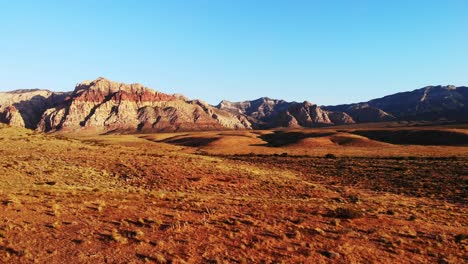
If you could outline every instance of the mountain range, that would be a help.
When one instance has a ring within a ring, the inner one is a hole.
[[[214,107],[201,100],[191,100],[181,95],[161,93],[139,84],[128,84],[111,81],[102,77],[92,81],[85,81],[78,84],[72,92],[54,92],[36,89],[0,92],[0,122],[15,126],[19,126],[46,132],[88,130],[104,133],[111,132],[138,132],[142,133],[205,130],[242,129],[264,129],[280,127],[294,128],[327,126],[371,122],[402,121],[448,121],[463,122],[468,120],[468,87],[442,86],[430,86],[408,92],[399,93],[360,103],[331,106],[321,106],[307,101],[301,102],[290,102],[265,97],[250,101],[234,102],[224,100]]]

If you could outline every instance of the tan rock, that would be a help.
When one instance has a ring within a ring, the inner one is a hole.
[[[227,129],[241,129],[250,128],[248,123],[242,122],[230,113],[217,109],[200,100],[187,101],[183,96],[164,94],[138,84],[127,84],[115,82],[102,78],[92,81],[88,81],[78,84],[71,95],[62,105],[45,111],[37,129],[46,131],[91,129],[106,132],[111,131],[144,132],[167,131],[200,130]]]
[[[34,90],[17,90],[9,92],[4,92],[0,93],[0,122],[6,123],[11,125],[30,128],[36,128],[41,118],[43,112],[47,109],[54,106],[59,103],[62,102],[67,93],[56,93],[46,90],[32,89]]]

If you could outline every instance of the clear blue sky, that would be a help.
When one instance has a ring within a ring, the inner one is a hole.
[[[216,105],[221,99],[238,100],[253,99],[263,96],[300,101],[307,100],[321,104],[332,104],[362,101],[396,92],[416,89],[428,85],[445,84],[468,85],[468,0],[454,0],[322,0],[212,0],[120,1],[116,0],[42,1],[0,0],[0,91],[24,88],[46,88],[57,91],[72,90],[77,82],[102,76],[122,82],[138,82],[164,92],[185,94],[191,98],[200,98]]]

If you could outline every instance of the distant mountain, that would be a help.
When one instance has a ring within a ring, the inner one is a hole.
[[[252,101],[236,102],[230,102],[225,100],[216,106],[219,109],[227,111],[241,118],[245,118],[251,123],[253,128],[257,129],[261,129],[279,127],[313,127],[355,123],[347,113],[332,111],[328,111],[315,104],[306,101],[302,103],[290,102],[263,97]]]
[[[442,86],[430,86],[408,92],[404,92],[391,95],[361,103],[324,107],[325,109],[333,111],[340,111],[348,113],[356,122],[375,122],[397,120],[404,120],[415,121],[419,120],[432,121],[448,120],[451,121],[464,121],[468,120],[468,87]]]
[[[181,95],[171,95],[159,92],[138,84],[127,84],[114,82],[101,77],[93,81],[86,81],[78,84],[72,92],[59,93],[38,89],[10,91],[0,93],[0,123],[40,130],[46,132],[61,131],[92,130],[100,132],[145,132],[244,129],[263,129],[281,127],[295,128],[300,127],[316,127],[371,122],[398,121],[402,120],[417,121],[468,121],[468,87],[442,86],[430,86],[409,92],[399,93],[361,103],[332,106],[321,106],[305,101],[301,103],[272,99],[265,97],[250,101],[237,102],[223,101],[215,107],[200,100],[189,100]]]
[[[265,97],[251,101],[235,102],[223,101],[215,107],[228,111],[251,122],[253,128],[296,127],[315,127],[358,123],[377,122],[400,121],[404,120],[411,121],[468,121],[468,88],[451,86],[429,86],[424,88],[409,92],[399,93],[361,103],[332,106],[320,106],[307,102],[299,103],[273,99]]]
[[[263,97],[252,101],[236,102],[232,102],[225,100],[221,101],[216,107],[217,108],[231,113],[239,118],[244,118],[248,120],[255,128],[262,128],[269,127],[270,123],[275,122],[275,118],[289,107],[290,103],[280,100],[271,99],[267,97]]]

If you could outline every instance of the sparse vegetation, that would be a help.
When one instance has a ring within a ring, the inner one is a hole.
[[[157,263],[230,262],[246,263],[383,262],[434,262],[461,263],[465,260],[466,234],[466,198],[463,183],[468,171],[465,147],[388,146],[384,149],[338,145],[334,147],[301,149],[299,145],[275,147],[265,145],[257,136],[268,131],[180,133],[176,136],[207,137],[215,134],[218,139],[205,146],[189,147],[157,142],[172,135],[108,135],[102,136],[62,135],[58,138],[38,133],[28,135],[24,129],[5,127],[0,130],[0,176],[0,263],[47,262],[51,263],[68,262],[153,262]],[[230,147],[241,136],[249,144]],[[225,148],[213,145],[228,142]],[[327,157],[332,152],[335,158]],[[311,131],[306,133],[324,134]]]

